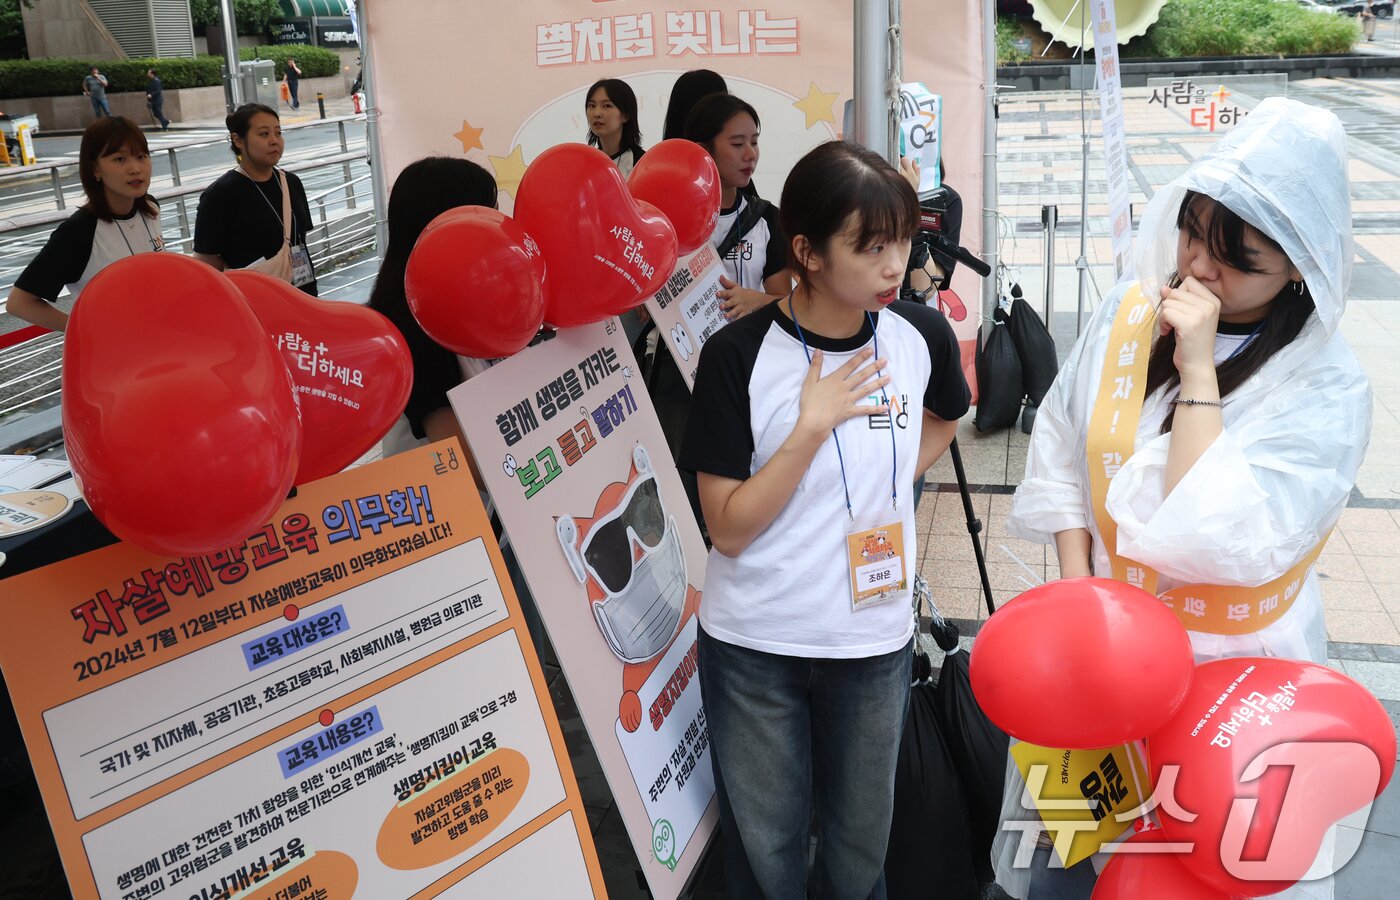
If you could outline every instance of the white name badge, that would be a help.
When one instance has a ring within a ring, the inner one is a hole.
[[[299,287],[314,280],[314,274],[308,252],[304,244],[290,246],[290,254],[292,269],[292,282],[293,286]]]
[[[885,603],[902,595],[908,586],[905,562],[902,521],[867,529],[849,530],[847,534],[848,561],[851,583],[853,611]]]

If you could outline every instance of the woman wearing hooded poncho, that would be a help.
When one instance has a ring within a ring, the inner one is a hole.
[[[1164,597],[1188,631],[1198,662],[1234,656],[1275,656],[1326,662],[1326,635],[1319,585],[1311,566],[1345,507],[1369,439],[1372,397],[1366,376],[1338,331],[1353,260],[1346,143],[1341,123],[1332,113],[1289,100],[1269,99],[1151,201],[1141,221],[1135,251],[1138,284],[1121,284],[1105,300],[1083,332],[1041,407],[1007,530],[1016,537],[1055,544],[1063,577],[1093,574],[1134,583]],[[1011,865],[1023,831],[1002,832],[994,855],[1000,884],[1018,897],[1027,897],[1027,870]],[[1020,804],[1024,783],[1011,764],[1002,813],[1007,820],[1033,818]],[[1331,878],[1297,884],[1287,896],[1331,897]],[[1170,590],[1186,585],[1218,586],[1207,601]]]

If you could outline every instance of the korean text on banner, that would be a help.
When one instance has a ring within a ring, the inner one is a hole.
[[[499,551],[458,444],[450,440],[304,485],[267,525],[238,544],[206,556],[168,560],[122,543],[8,580],[0,609],[20,626],[0,632],[0,656],[73,893],[80,898],[143,896],[272,897],[432,896],[506,881],[535,888],[538,896],[603,897],[600,868],[557,719]]]
[[[670,900],[681,894],[714,829],[717,812],[707,726],[697,673],[698,608],[706,558],[705,547],[620,322],[611,319],[559,332],[451,390],[449,397],[539,608],[653,895]]]
[[[853,65],[853,8],[849,0],[771,0],[761,4],[732,0],[705,3],[653,0],[601,3],[584,0],[535,0],[519,15],[499,17],[485,30],[463,15],[461,0],[415,0],[407,17],[392,0],[360,0],[358,21],[372,64],[380,144],[377,159],[388,183],[408,164],[426,154],[464,155],[493,173],[502,211],[510,214],[526,167],[552,145],[586,139],[585,92],[597,79],[622,78],[636,94],[643,147],[659,141],[671,91],[682,72],[703,67],[723,73],[730,91],[755,107],[763,127],[762,158],[752,180],[760,195],[776,202],[792,165],[814,146],[840,136],[842,103],[851,96]],[[982,197],[986,71],[982,56],[981,4],[924,2],[903,4],[905,74],[937,91],[947,133],[976,137],[943,143],[940,178],[964,197]],[[980,311],[947,291],[937,297],[957,334],[968,380],[972,383]],[[508,88],[510,103],[492,102],[489,92],[455,91],[450,87],[484,74]],[[960,266],[953,276],[953,290],[964,298],[978,294],[978,275]],[[961,242],[974,254],[982,253],[980,229],[968,229]],[[446,90],[424,90],[423,85],[444,85]]]
[[[1103,149],[1107,178],[1113,252],[1116,278],[1120,281],[1132,277],[1132,226],[1120,65],[1114,0],[1099,0],[1092,4],[1098,89],[1103,135]]]
[[[721,287],[720,278],[726,273],[713,246],[706,244],[690,255],[679,259],[675,272],[662,288],[646,302],[647,309],[679,369],[688,388],[692,389],[701,349],[713,334],[728,323],[717,295]]]
[[[939,187],[941,183],[941,165],[942,97],[932,93],[921,83],[906,83],[901,87],[900,106],[900,155],[914,157],[920,165],[920,182],[917,190],[921,195]]]

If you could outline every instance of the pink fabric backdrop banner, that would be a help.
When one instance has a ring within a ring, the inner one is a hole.
[[[676,76],[689,69],[708,68],[723,74],[732,92],[753,104],[763,121],[762,154],[754,179],[761,194],[776,202],[790,167],[812,146],[839,136],[843,103],[851,97],[853,78],[853,0],[766,0],[762,2],[649,0],[537,0],[517,4],[454,0],[417,0],[410,4],[360,0],[361,27],[368,33],[381,126],[382,163],[389,184],[405,165],[428,154],[464,155],[491,170],[500,188],[500,208],[509,214],[525,166],[551,145],[586,139],[585,92],[595,80],[623,77],[637,94],[644,147],[660,141],[666,104]],[[924,0],[904,4],[904,81],[920,81],[943,98],[946,181],[964,197],[963,244],[981,253],[982,139],[984,86],[980,5],[960,0]],[[953,285],[965,306],[943,306],[962,344],[964,367],[972,384],[973,349],[980,320],[978,278],[960,266]]]

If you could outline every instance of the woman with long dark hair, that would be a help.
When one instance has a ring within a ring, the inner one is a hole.
[[[697,103],[703,98],[712,94],[728,94],[727,81],[719,74],[709,69],[698,69],[685,72],[677,78],[669,95],[662,136],[663,140],[685,138],[685,129],[690,114]]]
[[[449,390],[487,367],[487,361],[461,359],[431,339],[412,316],[405,293],[404,280],[409,257],[422,230],[441,213],[460,206],[497,206],[497,187],[492,175],[476,163],[460,158],[433,156],[417,160],[403,169],[392,187],[387,211],[388,243],[368,304],[391,320],[404,336],[414,361],[414,380],[404,417],[385,439],[385,455],[398,452],[422,441],[434,441],[461,435],[446,395]]]
[[[1041,406],[1007,530],[1015,536],[1056,545],[1061,577],[1093,575],[1123,580],[1161,595],[1188,632],[1198,661],[1240,656],[1274,656],[1325,662],[1327,655],[1321,592],[1313,563],[1345,507],[1369,440],[1372,401],[1369,382],[1338,330],[1351,274],[1353,251],[1345,133],[1334,113],[1276,97],[1265,101],[1171,185],[1152,196],[1134,246],[1139,283],[1122,285],[1099,307]],[[1015,839],[998,854],[998,881],[1014,895],[1027,895],[1012,863]],[[1011,778],[1003,813],[1023,820],[1018,780]],[[1296,896],[1331,896],[1330,878],[1298,885]],[[1187,585],[1224,587],[1224,599],[1198,600]]]
[[[630,86],[620,79],[604,79],[594,83],[585,95],[585,113],[589,123],[588,144],[600,149],[612,159],[625,179],[644,154],[638,120],[638,102]]]
[[[437,215],[461,206],[497,207],[497,186],[492,175],[476,163],[460,158],[434,156],[416,160],[401,171],[391,190],[387,212],[388,242],[368,305],[384,315],[402,332],[413,359],[413,383],[404,414],[381,442],[386,457],[431,442],[457,437],[489,514],[491,502],[446,395],[448,391],[493,365],[495,361],[460,357],[430,339],[413,316],[406,297],[404,279],[410,255],[422,231]],[[497,528],[497,537],[538,655],[551,662],[555,658],[531,594],[506,536]]]
[[[158,206],[148,192],[152,167],[147,141],[138,124],[122,116],[105,116],[91,123],[84,131],[79,147],[79,176],[87,202],[56,228],[45,245],[17,279],[7,299],[7,311],[21,319],[55,331],[64,331],[69,315],[53,305],[65,285],[75,299],[95,274],[118,259],[144,252],[164,250]]]

